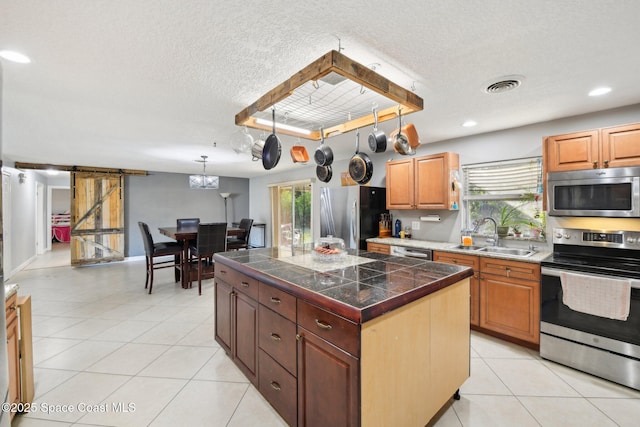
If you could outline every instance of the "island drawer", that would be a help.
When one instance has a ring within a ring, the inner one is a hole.
[[[516,278],[535,281],[540,281],[540,268],[539,264],[515,261],[510,261],[498,259],[494,259],[486,257],[481,257],[481,269],[482,274],[491,274],[511,278]]]
[[[295,426],[297,423],[297,382],[295,378],[277,363],[266,353],[262,349],[259,352],[259,389],[262,394],[284,419],[288,425]]]
[[[259,287],[259,302],[265,306],[294,322],[296,321],[296,297],[281,290],[260,282]]]
[[[298,300],[298,324],[308,330],[355,356],[359,358],[360,348],[360,329],[358,325],[348,320],[329,312],[300,300]]]
[[[215,274],[220,279],[231,285],[239,291],[255,300],[258,300],[259,289],[258,280],[232,269],[221,263],[216,263],[215,270]]]
[[[260,304],[259,309],[259,334],[258,339],[259,347],[267,353],[278,362],[286,369],[295,376],[296,372],[296,325],[290,321]]]

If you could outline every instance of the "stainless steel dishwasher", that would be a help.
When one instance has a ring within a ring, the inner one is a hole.
[[[390,246],[390,254],[396,256],[405,257],[416,258],[424,260],[432,260],[432,250],[430,249],[417,248],[400,246]]]

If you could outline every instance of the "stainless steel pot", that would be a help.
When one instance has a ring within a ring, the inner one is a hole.
[[[387,139],[386,134],[382,131],[378,131],[377,127],[378,125],[378,117],[376,109],[374,107],[373,111],[374,119],[374,126],[373,131],[369,134],[368,139],[368,143],[369,147],[372,151],[377,153],[386,151],[387,145]]]

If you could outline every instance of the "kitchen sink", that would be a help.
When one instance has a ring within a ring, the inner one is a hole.
[[[523,257],[527,257],[533,255],[535,251],[524,249],[501,247],[489,246],[478,249],[479,252],[496,253],[496,254],[509,255]]]
[[[453,246],[452,249],[466,250],[470,251],[474,251],[479,250],[484,248],[484,246],[472,246],[456,245],[458,246]]]
[[[482,252],[521,257],[528,257],[536,253],[536,251],[525,249],[511,248],[499,246],[472,246],[456,245],[451,247],[451,249],[463,250],[473,252]]]

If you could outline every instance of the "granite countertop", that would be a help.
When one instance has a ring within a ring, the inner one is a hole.
[[[216,263],[222,263],[260,281],[290,293],[299,298],[322,307],[357,323],[362,323],[471,276],[474,272],[470,268],[410,258],[404,258],[359,250],[347,249],[347,256],[340,260],[320,261],[309,252],[295,253],[275,248],[245,250],[214,254]]]
[[[13,283],[15,284],[5,284],[4,287],[5,297],[5,301],[7,301],[12,295],[16,294],[19,287],[18,284]]]
[[[367,239],[367,242],[391,245],[436,250],[462,254],[494,258],[534,263],[539,263],[545,258],[552,254],[546,250],[537,252],[528,257],[515,256],[511,255],[472,251],[454,248],[459,244],[448,242],[443,242],[409,239],[391,238],[373,238]]]

